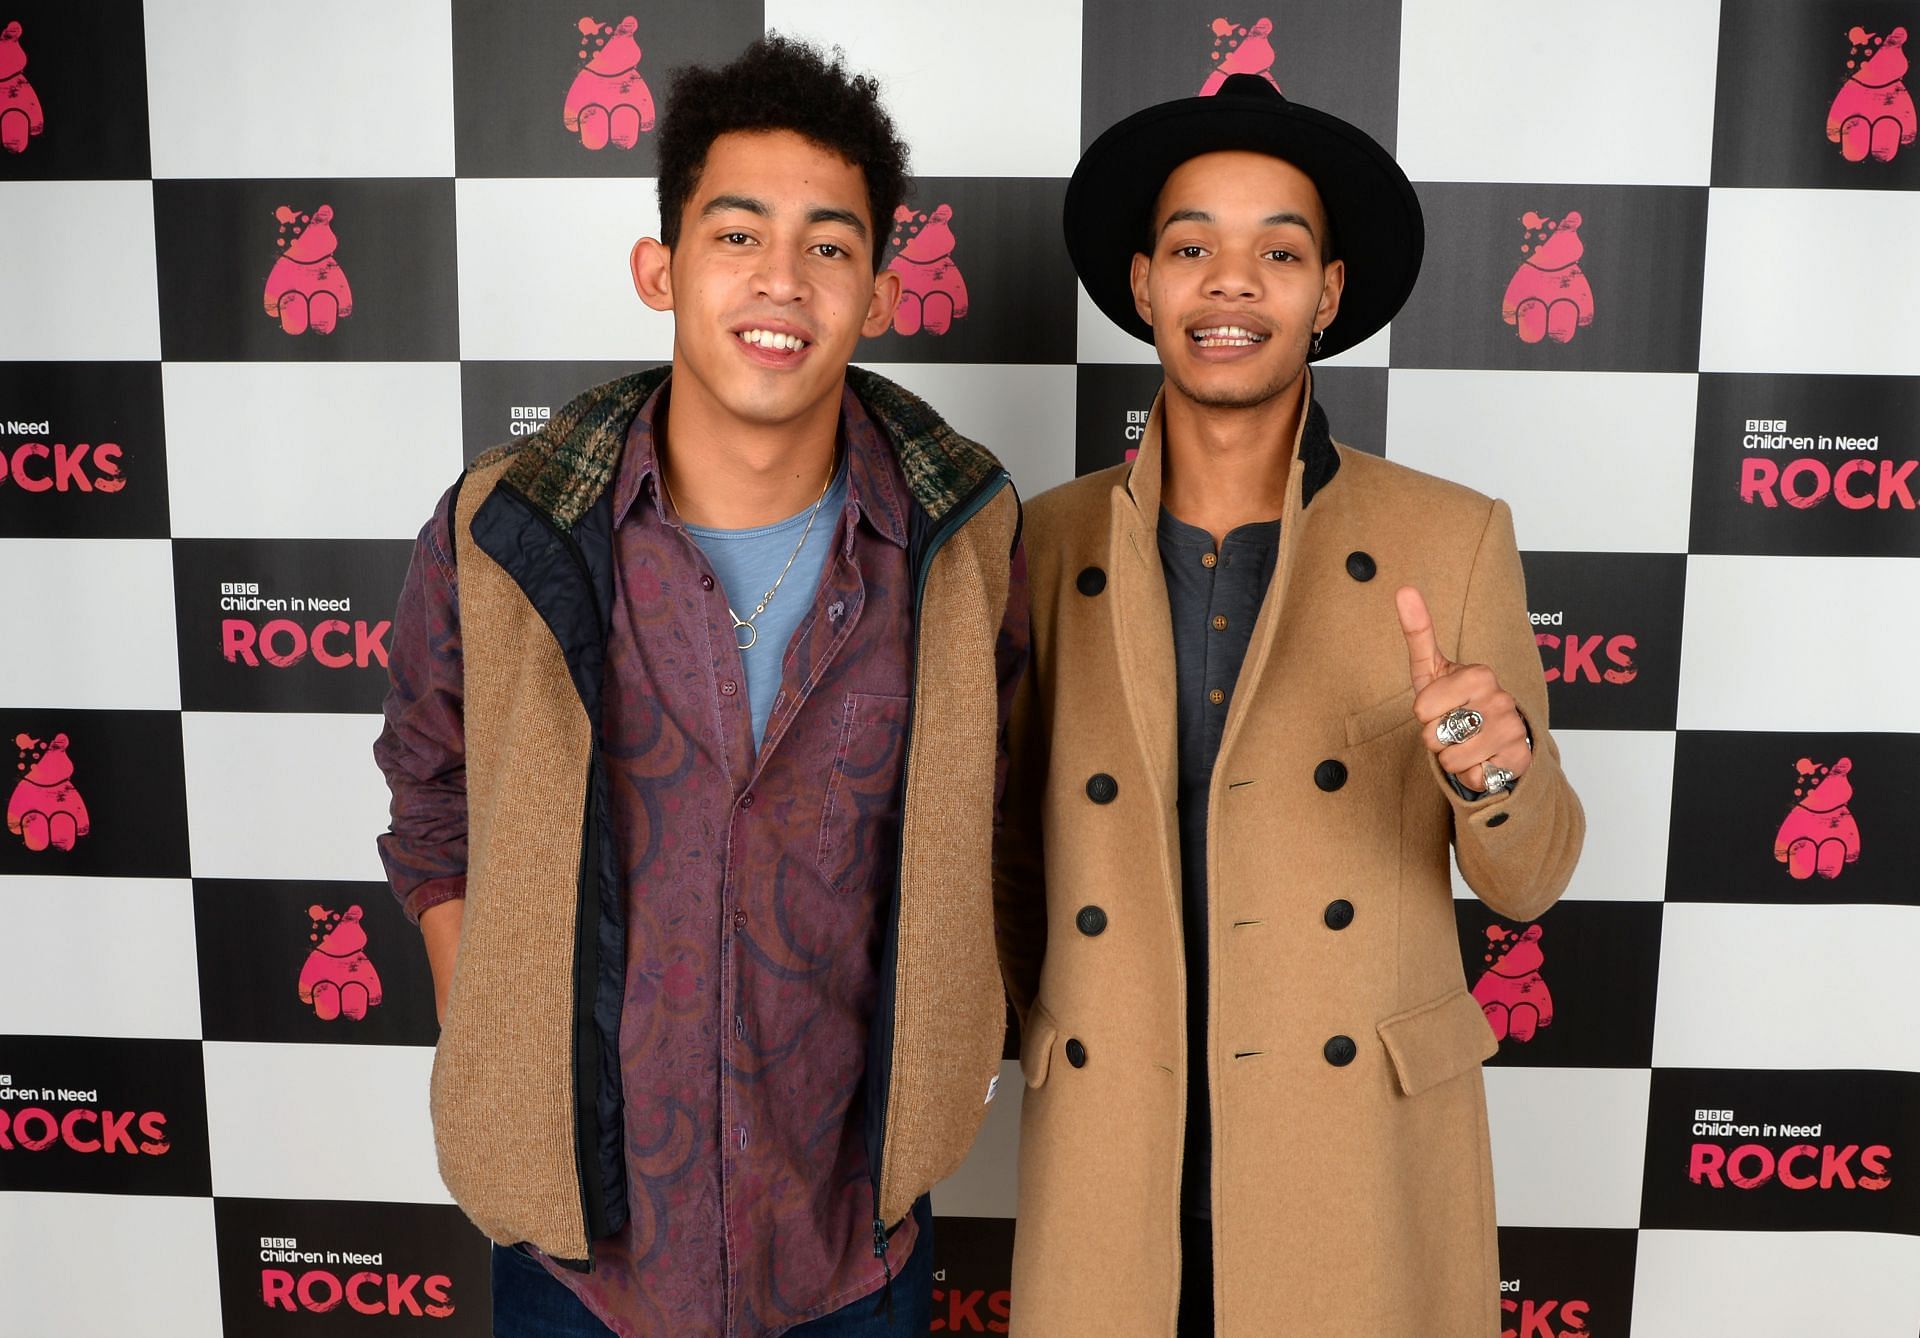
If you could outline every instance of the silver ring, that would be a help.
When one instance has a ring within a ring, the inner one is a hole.
[[[1465,707],[1459,707],[1450,711],[1437,722],[1436,735],[1442,744],[1457,745],[1473,737],[1481,731],[1484,721],[1483,716],[1478,711]]]
[[[1485,777],[1484,793],[1490,794],[1508,790],[1516,778],[1511,771],[1485,762],[1483,766]]]

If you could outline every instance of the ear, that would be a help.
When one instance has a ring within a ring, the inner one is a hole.
[[[333,216],[330,204],[322,204],[313,215],[313,221],[319,223],[329,223]]]
[[[1153,319],[1148,287],[1151,260],[1146,254],[1136,252],[1132,258],[1130,272],[1130,284],[1137,314],[1151,327]]]
[[[622,19],[616,30],[618,35],[630,35],[637,30],[637,21],[634,16],[630,15]]]
[[[600,25],[594,18],[588,16],[580,19],[577,25],[578,30],[582,35],[590,36],[597,32]]]
[[[1542,928],[1537,924],[1528,926],[1523,935],[1525,941],[1536,942],[1542,937]]]
[[[1323,330],[1332,324],[1337,316],[1344,287],[1344,260],[1336,259],[1326,263],[1323,275],[1323,286],[1314,321],[1315,328]]]
[[[643,237],[635,243],[630,254],[630,269],[637,294],[646,305],[655,311],[671,311],[673,307],[671,272],[671,249],[657,238]]]
[[[344,919],[348,921],[360,921],[363,917],[363,908],[359,905],[351,905],[345,913]]]
[[[902,286],[899,273],[888,267],[876,274],[868,310],[861,328],[862,337],[871,338],[883,334],[891,327],[901,294]]]
[[[1578,229],[1583,222],[1582,217],[1578,211],[1573,211],[1568,213],[1562,222],[1561,226],[1568,229]]]
[[[18,21],[8,22],[4,30],[0,30],[0,40],[17,40],[21,37],[23,29]]]
[[[69,746],[69,738],[63,733],[57,733],[51,743],[51,748],[55,750],[66,750]]]

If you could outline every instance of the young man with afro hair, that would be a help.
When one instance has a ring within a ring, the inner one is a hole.
[[[990,862],[1006,713],[1027,652],[1018,500],[1000,463],[897,385],[847,364],[857,341],[888,328],[901,288],[880,253],[907,181],[906,153],[871,81],[801,43],[768,36],[725,67],[686,69],[673,84],[660,129],[660,234],[632,247],[631,278],[642,302],[674,316],[673,362],[584,392],[536,435],[478,459],[424,527],[396,614],[386,724],[374,751],[393,791],[392,828],[378,843],[394,889],[425,935],[442,1023],[431,1092],[440,1173],[464,1210],[494,1242],[495,1333],[506,1335],[860,1335],[927,1331],[931,1270],[930,1188],[965,1157],[997,1077],[1005,1008],[993,943]]]

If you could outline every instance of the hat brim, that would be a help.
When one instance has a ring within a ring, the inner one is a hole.
[[[1336,257],[1345,262],[1344,284],[1337,318],[1327,327],[1315,359],[1329,357],[1361,343],[1389,323],[1413,290],[1424,251],[1424,219],[1414,188],[1391,155],[1361,129],[1330,115],[1279,97],[1224,93],[1163,103],[1138,112],[1105,131],[1084,154],[1068,185],[1064,213],[1066,244],[1079,278],[1100,310],[1134,337],[1152,343],[1152,328],[1136,311],[1130,282],[1131,258],[1148,247],[1152,208],[1165,181],[1180,164],[1205,153],[1240,149],[1267,154],[1295,165],[1314,182],[1331,222]]]

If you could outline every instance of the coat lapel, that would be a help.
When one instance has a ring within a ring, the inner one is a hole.
[[[1178,790],[1177,729],[1174,695],[1176,676],[1169,598],[1157,543],[1160,485],[1162,413],[1160,398],[1157,394],[1132,469],[1112,490],[1108,563],[1116,596],[1109,605],[1114,643],[1119,649],[1120,677],[1128,712],[1163,811],[1170,811]]]

